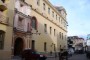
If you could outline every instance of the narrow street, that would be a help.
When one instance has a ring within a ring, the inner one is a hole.
[[[73,56],[68,59],[70,60],[90,60],[90,59],[87,58],[85,54],[76,54],[78,55],[73,55]]]
[[[90,60],[90,59],[87,58],[85,54],[78,54],[76,55],[71,56],[73,57],[68,58],[68,60]],[[47,60],[60,60],[57,58],[47,58]]]
[[[90,59],[87,58],[85,54],[78,54],[76,55],[71,56],[73,57],[68,58],[68,60],[90,60]],[[57,56],[57,58],[53,57],[50,57],[45,60],[59,60]],[[11,59],[14,60],[21,60],[21,58],[16,57],[16,59]]]

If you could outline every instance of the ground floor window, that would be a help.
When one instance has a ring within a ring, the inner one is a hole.
[[[3,49],[4,47],[4,40],[5,32],[1,30],[0,31],[0,49]]]
[[[44,42],[44,51],[47,51],[47,44],[48,43]]]
[[[35,42],[36,41],[32,40],[32,47],[31,47],[34,51],[35,47]]]

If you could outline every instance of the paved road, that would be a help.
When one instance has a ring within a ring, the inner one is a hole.
[[[79,54],[75,55],[71,56],[73,57],[68,58],[68,60],[90,60],[90,59],[87,59],[85,55],[86,54]],[[59,60],[57,56],[57,58],[53,57],[49,57],[45,60]],[[22,60],[20,58],[16,57],[14,57],[18,59],[11,59],[14,60]]]
[[[87,59],[85,54],[76,54],[78,55],[74,55],[67,60],[90,60],[88,59]]]
[[[58,56],[57,58],[51,57],[53,58],[48,58],[45,60],[59,60]]]
[[[68,58],[68,60],[90,60],[90,59],[87,59],[85,55],[86,54],[79,54],[75,55],[71,56],[73,57]],[[47,58],[47,60],[59,60],[58,57],[56,58]]]

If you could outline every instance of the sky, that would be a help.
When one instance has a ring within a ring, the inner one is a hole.
[[[63,6],[66,10],[67,14],[67,18],[68,24],[69,25],[68,28],[68,36],[77,36],[75,35],[80,36],[87,36],[85,35],[90,34],[90,0],[49,0],[53,5],[58,6]]]

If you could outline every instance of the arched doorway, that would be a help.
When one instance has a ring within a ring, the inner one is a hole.
[[[20,55],[23,49],[24,45],[24,43],[22,38],[18,38],[15,40],[14,47],[14,56]]]

